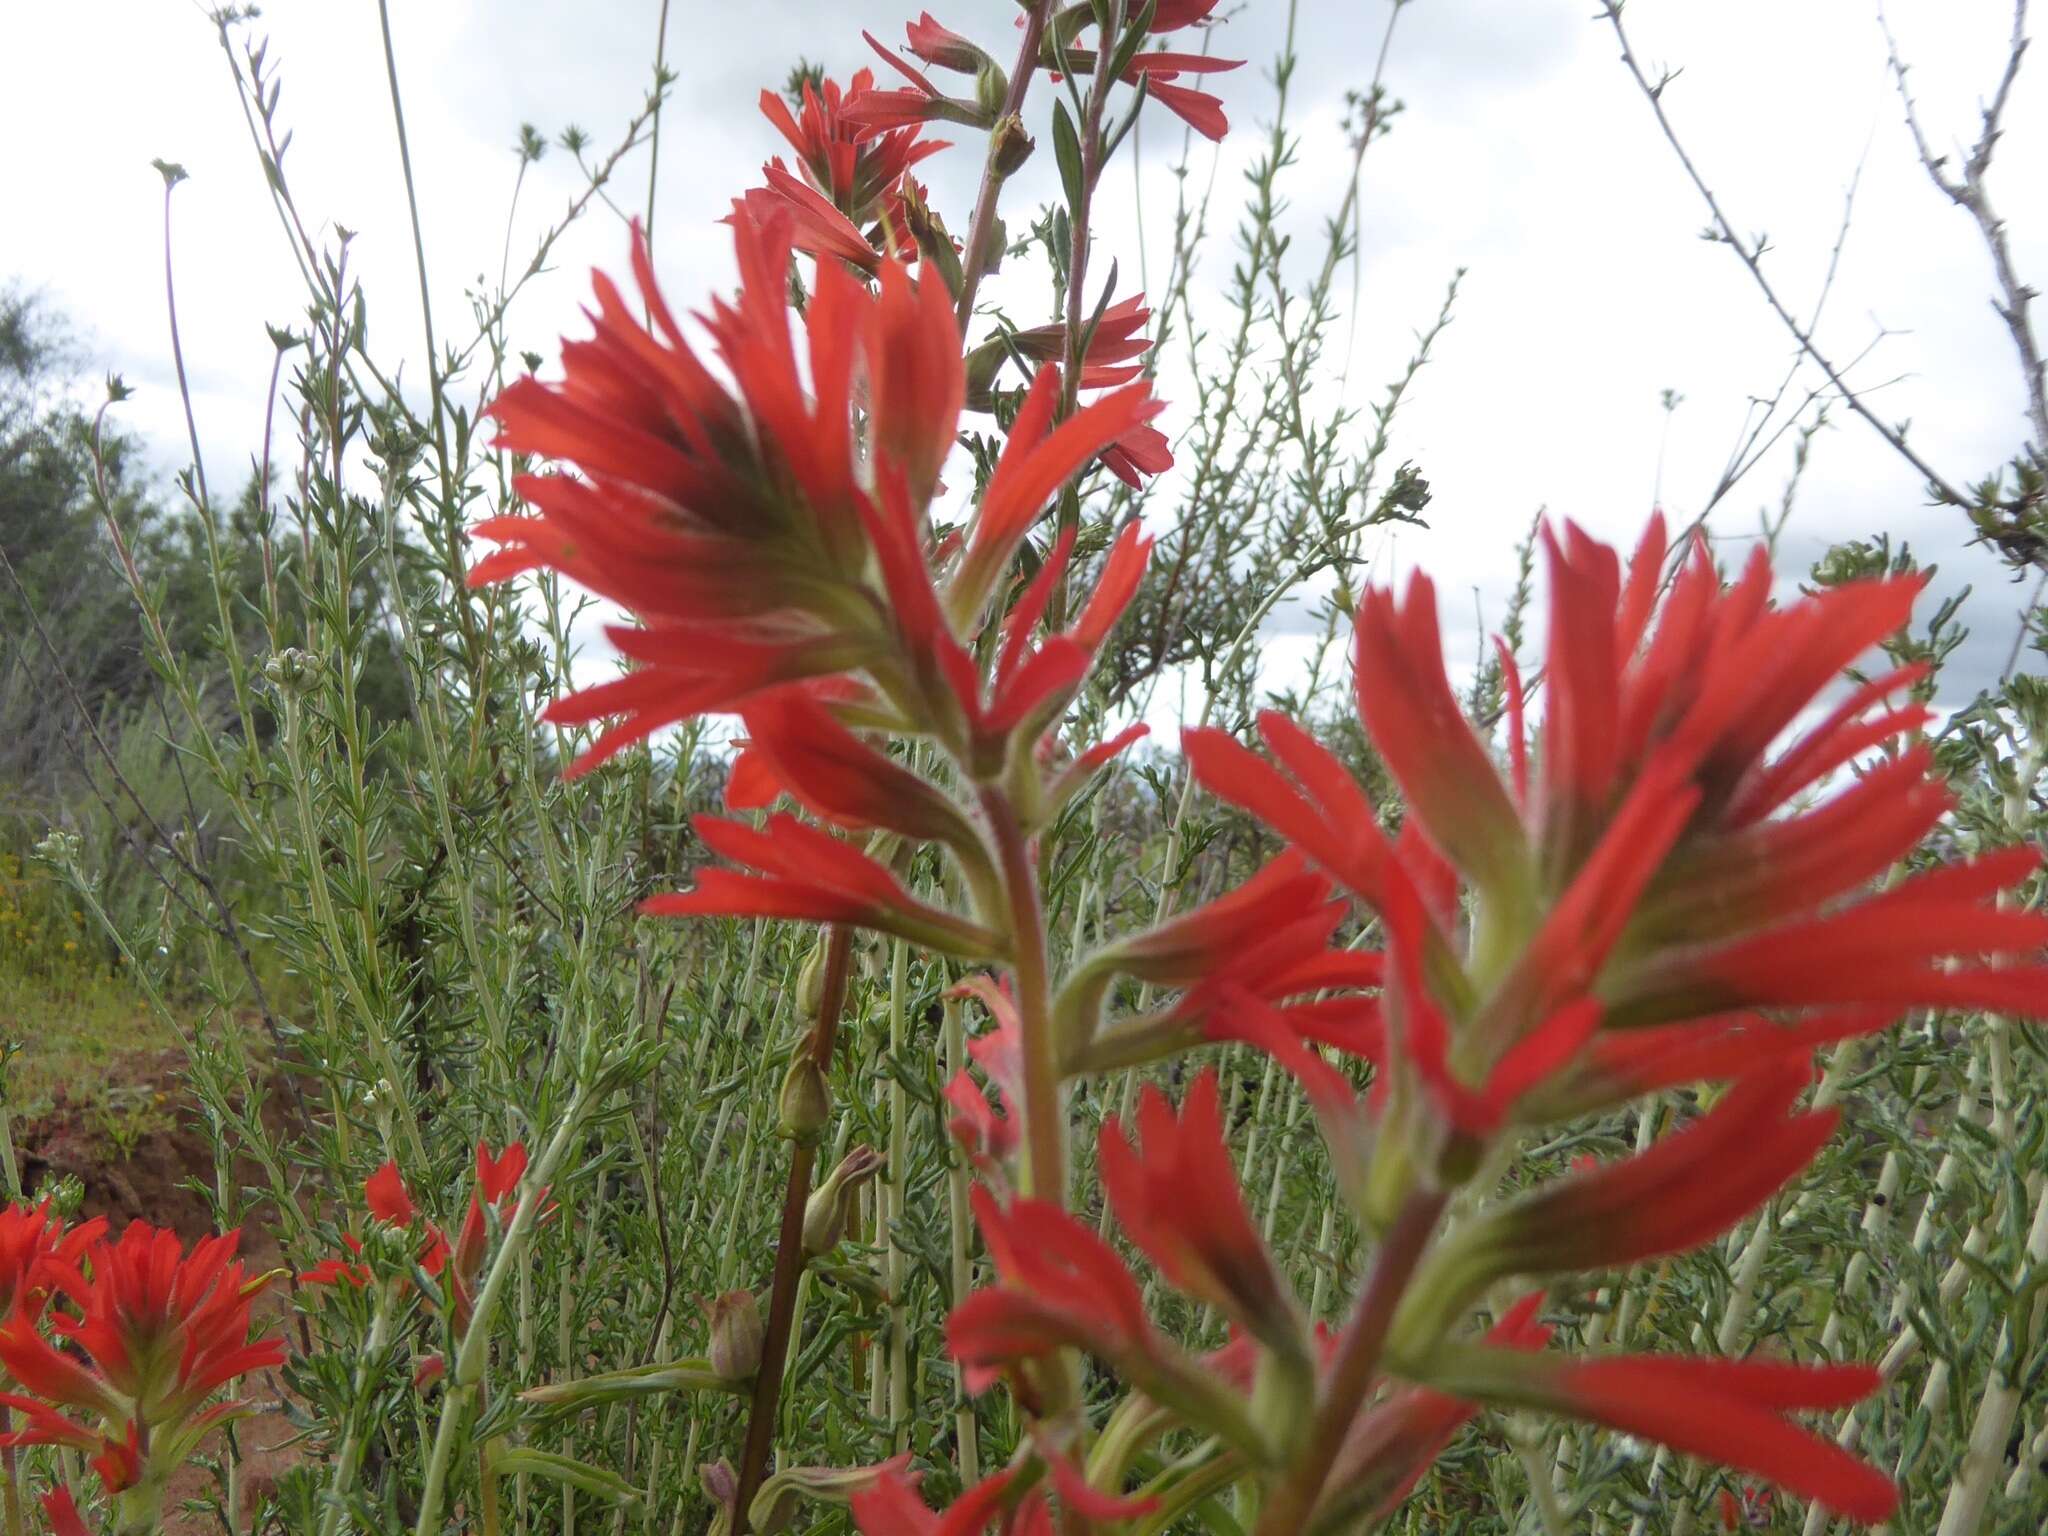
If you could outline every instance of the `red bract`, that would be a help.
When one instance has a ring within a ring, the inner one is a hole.
[[[1317,1508],[1318,1521],[1335,1525],[1361,1514],[1383,1520],[1407,1497],[1461,1426],[1474,1416],[1479,1405],[1423,1387],[1401,1384],[1394,1387],[1352,1424],[1333,1468],[1326,1493]],[[1507,1348],[1535,1351],[1548,1342],[1553,1331],[1535,1317],[1544,1297],[1535,1292],[1513,1305],[1487,1334],[1488,1343]]]
[[[900,225],[885,226],[897,236],[887,254],[826,198],[776,159],[762,167],[766,186],[750,189],[739,197],[727,222],[748,221],[763,225],[780,218],[787,220],[793,248],[817,258],[835,258],[873,275],[890,259],[915,256],[915,243]]]
[[[849,829],[884,828],[922,842],[937,842],[960,850],[979,846],[979,835],[947,796],[842,725],[832,711],[806,690],[789,687],[758,696],[740,710],[747,732],[748,752],[779,789],[822,818]]]
[[[1775,1051],[1769,1033],[1729,1033],[1725,1016],[1739,1008],[1860,1009],[1858,1028],[1915,1003],[2037,1012],[2048,1002],[2048,970],[2022,962],[2048,940],[2048,918],[1996,909],[1992,899],[2034,868],[2032,850],[2011,850],[1866,894],[1865,883],[1916,845],[1949,803],[1920,748],[1883,762],[1813,810],[1773,817],[1794,793],[1923,718],[1884,701],[1919,675],[1906,669],[1863,688],[1774,761],[1768,745],[1858,653],[1905,622],[1918,582],[1863,582],[1769,608],[1769,566],[1758,561],[1727,591],[1698,551],[1660,606],[1655,588],[1666,545],[1655,523],[1625,576],[1615,555],[1574,530],[1550,544],[1554,583],[1548,713],[1539,741],[1540,784],[1525,793],[1522,772],[1505,781],[1461,714],[1443,668],[1432,588],[1418,576],[1404,601],[1376,591],[1360,604],[1357,663],[1360,710],[1424,837],[1399,849],[1378,833],[1369,802],[1337,761],[1284,718],[1262,716],[1261,727],[1286,776],[1218,733],[1188,732],[1187,751],[1197,778],[1269,822],[1381,913],[1400,979],[1387,996],[1395,1089],[1413,1079],[1471,1131],[1512,1107],[1497,1094],[1476,1122],[1461,1095],[1486,1092],[1502,1069],[1538,1104],[1548,1082],[1588,1081],[1588,1069],[1664,1082],[1685,1041],[1658,1037],[1659,1068],[1645,1052],[1572,1042],[1595,1005],[1604,1029],[1693,1020],[1717,1042],[1711,1069],[1731,1076],[1730,1045]],[[1453,870],[1472,886],[1477,911],[1473,961],[1460,960],[1442,882]],[[1777,1045],[1826,1038],[1837,1026],[1819,1022]]]
[[[1269,1348],[1306,1359],[1308,1334],[1295,1302],[1244,1207],[1235,1171],[1225,1146],[1216,1075],[1212,1068],[1198,1076],[1177,1115],[1156,1087],[1146,1086],[1136,1115],[1140,1141],[1134,1147],[1116,1116],[1106,1120],[1097,1142],[1103,1187],[1123,1229],[1177,1288],[1223,1311]]]
[[[790,144],[810,181],[838,211],[857,224],[884,223],[898,232],[906,228],[899,188],[908,169],[946,146],[943,142],[921,141],[915,128],[876,133],[871,125],[850,120],[844,109],[854,99],[873,92],[873,72],[863,69],[852,76],[844,93],[834,81],[822,80],[816,88],[806,81],[799,111],[793,115],[781,95],[764,89],[759,100],[762,112]]]
[[[1395,1333],[1431,1340],[1449,1333],[1490,1285],[1507,1276],[1536,1277],[1616,1268],[1693,1249],[1713,1239],[1746,1216],[1809,1164],[1832,1132],[1839,1116],[1833,1111],[1793,1112],[1812,1074],[1803,1057],[1781,1054],[1739,1079],[1709,1113],[1637,1155],[1604,1165],[1590,1160],[1567,1176],[1491,1207],[1452,1233],[1432,1255],[1424,1272],[1405,1300]]]
[[[237,1403],[205,1404],[221,1387],[248,1372],[281,1364],[286,1350],[279,1339],[251,1339],[251,1303],[269,1281],[249,1278],[234,1256],[238,1233],[202,1239],[186,1254],[175,1233],[136,1220],[116,1240],[98,1238],[52,1279],[77,1310],[51,1312],[49,1326],[70,1348],[54,1349],[20,1310],[0,1330],[0,1364],[32,1398],[9,1394],[2,1400],[28,1414],[28,1424],[0,1444],[67,1444],[88,1452],[111,1492],[143,1482],[145,1458],[158,1478],[182,1463],[210,1428],[239,1411]],[[65,1416],[58,1407],[84,1416],[84,1423]]]
[[[395,1162],[388,1160],[365,1183],[366,1206],[370,1214],[378,1220],[397,1227],[410,1227],[417,1213]]]
[[[1892,1515],[1898,1492],[1889,1477],[1858,1460],[1829,1438],[1804,1429],[1786,1416],[1794,1411],[1850,1407],[1876,1389],[1882,1380],[1873,1368],[1859,1365],[1801,1365],[1761,1359],[1725,1360],[1648,1355],[1578,1359],[1457,1345],[1440,1350],[1427,1367],[1430,1384],[1457,1395],[1530,1407],[1609,1426],[1752,1474],[1854,1520],[1876,1523]]]
[[[299,1274],[301,1283],[312,1285],[327,1285],[346,1284],[359,1289],[367,1287],[375,1276],[366,1264],[331,1255]],[[343,1233],[340,1240],[351,1256],[359,1258],[363,1251],[363,1244],[351,1234]]]
[[[961,1365],[969,1390],[978,1393],[1005,1376],[1028,1409],[1037,1392],[1022,1367],[1067,1347],[1078,1347],[1109,1363],[1125,1380],[1164,1405],[1240,1446],[1260,1446],[1261,1437],[1238,1393],[1154,1329],[1147,1316],[1138,1284],[1115,1250],[1097,1234],[1051,1202],[1020,1198],[1004,1203],[979,1185],[971,1191],[975,1214],[1003,1283],[975,1292],[956,1305],[947,1322],[948,1350]]]
[[[984,1003],[996,1028],[967,1042],[968,1053],[990,1082],[1001,1090],[1005,1110],[998,1112],[967,1070],[962,1070],[950,1080],[943,1094],[953,1112],[947,1120],[948,1130],[980,1172],[992,1182],[1006,1180],[1005,1166],[1021,1144],[1021,1128],[1015,1115],[1022,1098],[1021,1024],[1008,986],[986,976],[976,976],[955,987],[953,996],[973,996]]]
[[[916,22],[906,24],[907,45],[912,54],[926,63],[964,73],[973,73],[992,64],[990,56],[969,40],[939,24],[928,11],[923,11]]]
[[[1065,481],[1104,448],[1153,419],[1163,407],[1142,384],[1109,393],[1054,426],[1059,390],[1059,370],[1049,364],[1038,372],[1010,429],[1004,449],[980,505],[961,572],[953,587],[977,612],[1043,506]]]
[[[1097,950],[1081,961],[1055,1001],[1056,1025],[1078,1064],[1093,1070],[1140,1064],[1206,1040],[1244,1040],[1283,1058],[1304,1078],[1327,1072],[1341,1087],[1342,1077],[1301,1044],[1306,1038],[1368,1058],[1380,1055],[1377,1007],[1356,992],[1381,982],[1381,957],[1374,953],[1330,946],[1346,912],[1328,880],[1298,853],[1289,850],[1227,895]],[[1120,1019],[1105,1030],[1097,1018],[1110,983],[1119,972],[1184,992],[1153,1013]]]
[[[88,1530],[78,1512],[73,1497],[68,1488],[58,1487],[43,1495],[40,1501],[50,1524],[52,1536],[89,1536]]]
[[[1052,1528],[1042,1497],[1029,1496],[1014,1513],[1004,1511],[1013,1474],[1006,1470],[991,1475],[964,1492],[943,1514],[930,1510],[918,1496],[914,1481],[897,1471],[883,1471],[871,1488],[852,1495],[851,1508],[862,1536],[984,1536],[991,1520],[1002,1517],[998,1536],[1050,1536]]]
[[[495,1207],[503,1217],[516,1202],[519,1184],[527,1167],[528,1155],[523,1142],[515,1141],[506,1145],[501,1153],[492,1154],[486,1141],[478,1140],[475,1150],[476,1190],[471,1199],[452,1254],[457,1281],[466,1290],[472,1288],[480,1272],[488,1238],[486,1207]]]
[[[24,1204],[11,1204],[0,1210],[0,1320],[19,1313],[32,1322],[39,1317],[54,1284],[54,1276],[75,1262],[78,1256],[107,1229],[105,1218],[95,1218],[69,1231],[53,1215],[49,1201],[32,1208]]]
[[[1206,22],[1221,0],[1157,0],[1149,30],[1155,34],[1162,33]]]
[[[1079,388],[1097,389],[1126,383],[1138,376],[1138,368],[1116,366],[1136,362],[1150,349],[1151,339],[1145,332],[1152,316],[1142,294],[1134,295],[1107,308],[1095,326],[1083,358]],[[1066,333],[1063,325],[1049,324],[1013,333],[1008,340],[1022,356],[1041,363],[1060,362],[1065,356]]]
[[[1002,939],[984,927],[917,900],[886,867],[839,839],[785,814],[771,815],[761,829],[704,815],[692,822],[705,844],[726,858],[752,867],[758,875],[715,868],[700,870],[693,890],[648,898],[639,909],[651,915],[760,916],[847,923],[896,934],[941,952],[983,960],[1002,953]]]
[[[1171,468],[1174,462],[1169,442],[1164,433],[1151,425],[1133,428],[1119,435],[1100,455],[1102,463],[1120,480],[1133,489],[1142,489],[1146,477],[1157,475]]]

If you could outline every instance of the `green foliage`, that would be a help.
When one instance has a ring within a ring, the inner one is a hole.
[[[786,1156],[776,1099],[799,1041],[816,936],[785,924],[638,920],[637,900],[684,883],[704,857],[688,818],[719,803],[725,755],[696,728],[574,781],[559,772],[581,741],[539,717],[567,680],[580,603],[548,578],[510,594],[463,587],[464,523],[509,501],[512,466],[470,429],[519,359],[508,318],[524,276],[479,296],[474,326],[440,336],[433,406],[399,393],[341,238],[311,243],[285,173],[275,70],[230,16],[222,25],[283,226],[307,273],[309,329],[279,338],[296,469],[223,505],[161,503],[130,439],[70,403],[62,326],[21,297],[0,299],[0,536],[9,634],[34,633],[0,662],[0,1018],[29,1048],[9,1077],[17,1113],[121,1042],[183,1039],[214,1167],[198,1170],[220,1223],[262,1225],[301,1271],[367,1231],[358,1191],[388,1157],[435,1221],[461,1222],[474,1143],[521,1139],[551,1163],[549,1201],[484,1328],[491,1390],[469,1397],[449,1319],[413,1293],[380,1325],[364,1291],[299,1290],[285,1406],[309,1458],[243,1507],[264,1531],[409,1530],[444,1421],[463,1449],[448,1475],[467,1509],[497,1455],[510,1529],[706,1530],[712,1516],[699,1466],[737,1453],[745,1404],[725,1391],[597,1392],[574,1413],[517,1394],[599,1376],[642,1382],[708,1348],[696,1298],[767,1283]],[[1847,1122],[1803,1184],[1717,1248],[1551,1300],[1575,1342],[1889,1359],[1897,1384],[1853,1423],[1866,1452],[1903,1469],[1902,1531],[1932,1529],[1984,1393],[2014,1381],[2028,1404],[1998,1530],[2038,1529],[2043,1350],[2026,1223],[2040,1196],[2048,1058],[2036,1032],[2001,1019],[1934,1017],[1833,1054],[1821,1084]],[[1348,706],[1342,643],[1373,527],[1437,512],[1423,467],[1390,459],[1392,421],[1450,316],[1456,285],[1369,415],[1324,410],[1308,385],[1339,324],[1335,278],[1353,251],[1357,158],[1307,282],[1284,260],[1283,211],[1301,147],[1282,98],[1248,178],[1220,331],[1176,337],[1211,211],[1183,177],[1161,328],[1197,361],[1174,516],[1083,708],[1094,721],[1160,707],[1185,679],[1200,719],[1237,727],[1270,701],[1314,720],[1393,821],[1400,809]],[[1015,1450],[1021,1427],[1000,1397],[969,1403],[941,1346],[947,1308],[982,1277],[941,1090],[984,1020],[952,995],[954,967],[871,939],[858,943],[821,1162],[861,1145],[888,1150],[888,1172],[858,1196],[844,1240],[804,1280],[779,1431],[784,1466],[856,1466],[908,1451],[938,1497]],[[1074,948],[1215,894],[1273,851],[1257,827],[1199,801],[1169,754],[1140,755],[1071,807],[1046,843],[1049,926]],[[1577,1430],[1487,1421],[1460,1439],[1389,1528],[1496,1536],[1543,1527],[1661,1532],[1706,1521],[1720,1477]],[[1252,1211],[1317,1319],[1337,1317],[1357,1284],[1361,1245],[1299,1092],[1266,1058],[1221,1050],[1227,1115]],[[1963,852],[2043,836],[2044,699],[2023,673],[1955,718],[1939,743],[1962,804],[1940,836]],[[1584,1154],[1612,1156],[1702,1105],[1687,1092],[1573,1129],[1499,1174],[1509,1191]],[[1258,645],[1279,611],[1307,613],[1316,643],[1306,678],[1276,700]],[[1087,557],[1155,494],[1114,490],[1069,507]],[[1077,1142],[1137,1091],[1130,1073],[1076,1088]],[[1829,552],[1819,583],[1905,566],[1881,539]],[[1952,610],[1897,645],[1897,660],[1947,661],[1960,637]],[[1174,1299],[1158,1321],[1193,1344],[1221,1345],[1221,1320]],[[1521,578],[1504,633],[1521,650],[1534,538],[1498,554]],[[1361,157],[1394,110],[1376,82],[1347,128]],[[1497,665],[1474,677],[1471,714],[1498,736],[1505,688]],[[61,868],[31,869],[27,851],[55,824],[79,837]],[[1052,211],[1037,226],[1057,264],[1066,243]],[[522,124],[515,155],[536,162],[548,141]],[[591,163],[582,216],[618,156]],[[437,1354],[450,1374],[422,1389],[414,1371]],[[822,1510],[807,1529],[845,1531],[844,1511]],[[2025,518],[1986,537],[2033,537]],[[619,141],[638,144],[652,101]]]

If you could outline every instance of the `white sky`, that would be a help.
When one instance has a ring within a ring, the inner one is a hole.
[[[1383,553],[1387,568],[1423,564],[1441,576],[1448,622],[1468,630],[1473,585],[1494,615],[1513,569],[1510,548],[1539,504],[1622,541],[1634,537],[1652,494],[1666,386],[1685,395],[1669,440],[1663,499],[1683,519],[1709,492],[1752,395],[1774,389],[1790,350],[1730,252],[1697,239],[1706,220],[1587,0],[1414,0],[1400,19],[1387,80],[1408,109],[1366,162],[1364,288],[1350,396],[1361,404],[1401,367],[1454,267],[1470,268],[1456,319],[1400,421],[1392,459],[1415,458],[1436,489],[1430,532],[1404,531]],[[305,296],[265,191],[214,31],[198,6],[169,0],[69,0],[12,10],[0,27],[13,67],[0,107],[0,269],[71,313],[95,363],[140,389],[120,419],[147,438],[167,474],[187,458],[165,324],[159,155],[189,169],[174,210],[180,314],[203,447],[216,492],[239,484],[260,441],[271,323],[298,323]],[[1880,326],[1892,332],[1865,371],[1922,452],[1958,483],[1990,471],[2021,439],[2020,388],[1973,226],[1935,193],[1912,158],[1866,0],[1631,0],[1629,19],[1641,55],[1686,69],[1665,100],[1738,226],[1771,234],[1770,270],[1797,309],[1811,304],[1858,160],[1869,150],[1852,234],[1821,336],[1840,358],[1859,352]],[[659,0],[393,1],[392,12],[441,335],[467,336],[466,286],[498,271],[518,124],[583,126],[600,152],[613,141],[648,84]],[[860,26],[894,43],[913,7],[867,0],[672,0],[669,60],[682,79],[664,120],[657,204],[658,264],[673,302],[692,308],[730,276],[727,233],[714,222],[780,144],[753,104],[803,54],[842,76],[869,61]],[[358,231],[352,254],[371,297],[372,344],[421,380],[417,291],[374,5],[276,0],[247,35],[269,35],[293,142],[286,168],[309,222]],[[1790,537],[1797,569],[1828,540],[1885,528],[1977,583],[1971,684],[2002,664],[2018,597],[1985,556],[1963,552],[1958,514],[1927,510],[1912,472],[1844,412],[1817,446]],[[1386,0],[1300,0],[1291,224],[1305,265],[1342,190],[1341,92],[1366,83],[1387,15]],[[1931,135],[1944,148],[1975,134],[1977,103],[2002,66],[2011,10],[1995,0],[1895,0],[1892,13]],[[1238,174],[1261,148],[1283,0],[1250,0],[1215,39],[1215,52],[1253,62],[1218,82],[1236,130],[1223,147],[1206,291],[1227,273]],[[1993,181],[2022,272],[2048,287],[2048,56],[2036,56],[2013,105]],[[551,357],[596,264],[623,266],[624,230],[603,210],[576,229],[513,318],[516,344]],[[512,244],[515,267],[581,180],[558,148],[529,175]],[[963,230],[980,148],[963,129],[956,149],[925,163],[935,203]],[[1167,119],[1146,135],[1143,197],[1156,283],[1171,196]],[[1013,36],[1007,0],[943,0],[937,18],[1008,58]],[[1100,240],[1128,274],[1138,270],[1129,171],[1114,170]],[[1764,466],[1715,515],[1719,530],[1744,533],[1783,484],[1783,460]],[[1048,135],[1006,203],[1020,220],[1054,185]],[[644,152],[613,189],[636,212],[648,195]],[[1027,112],[1041,131],[1050,94],[1040,85]]]

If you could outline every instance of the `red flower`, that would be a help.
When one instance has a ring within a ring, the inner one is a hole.
[[[1196,778],[1261,816],[1378,910],[1387,925],[1397,981],[1384,1001],[1397,1051],[1393,1078],[1429,1090],[1447,1117],[1481,1133],[1523,1094],[1542,1104],[1546,1085],[1670,1073],[1689,1048],[1669,1033],[1616,1049],[1582,1039],[1592,1005],[1607,1028],[1693,1021],[1715,1048],[1690,1062],[1731,1076],[1731,1045],[1766,1051],[1847,1031],[1816,1019],[1795,1036],[1728,1030],[1727,1014],[1746,1007],[1865,1011],[1923,1005],[1986,1006],[2023,1014],[2048,1008],[2048,970],[2020,961],[2048,942],[2048,917],[1996,909],[1991,898],[2033,869],[2032,850],[2011,850],[1866,894],[1866,883],[1917,844],[1949,804],[1923,748],[1900,753],[1811,811],[1773,817],[1792,794],[1924,717],[1883,702],[1919,675],[1909,668],[1866,686],[1774,761],[1768,745],[1857,654],[1905,621],[1917,582],[1863,582],[1769,609],[1769,567],[1759,561],[1727,592],[1699,552],[1660,607],[1655,598],[1665,539],[1654,523],[1625,578],[1614,554],[1574,531],[1550,545],[1555,588],[1540,784],[1527,791],[1525,772],[1504,781],[1459,710],[1444,671],[1431,586],[1417,577],[1404,602],[1377,591],[1360,603],[1357,672],[1361,712],[1377,749],[1405,790],[1417,839],[1398,848],[1378,833],[1371,804],[1336,761],[1287,720],[1262,716],[1261,730],[1291,779],[1218,733],[1188,732],[1185,744]],[[1454,948],[1455,905],[1442,899],[1453,874],[1472,885],[1486,952],[1477,976]]]
[[[1893,1481],[1825,1437],[1803,1429],[1785,1416],[1792,1411],[1849,1407],[1877,1389],[1882,1379],[1873,1368],[1857,1365],[1801,1365],[1762,1359],[1728,1360],[1646,1355],[1573,1359],[1469,1346],[1443,1348],[1429,1363],[1430,1385],[1457,1395],[1539,1409],[1605,1425],[1747,1472],[1856,1521],[1887,1520],[1898,1503]]]
[[[115,1240],[96,1237],[76,1264],[51,1276],[77,1312],[53,1311],[49,1326],[70,1348],[54,1349],[20,1310],[0,1330],[0,1364],[32,1398],[10,1394],[1,1399],[28,1414],[27,1426],[0,1438],[3,1444],[66,1444],[87,1451],[111,1491],[142,1482],[144,1457],[164,1475],[183,1462],[210,1428],[239,1411],[235,1403],[204,1405],[223,1385],[251,1371],[282,1364],[285,1351],[281,1339],[251,1339],[251,1304],[268,1284],[267,1278],[250,1280],[234,1256],[237,1232],[203,1239],[185,1254],[175,1233],[136,1220]],[[58,1406],[86,1416],[82,1424],[56,1411]]]
[[[824,79],[815,89],[806,81],[799,111],[795,116],[778,93],[764,89],[759,100],[762,112],[790,144],[810,181],[841,212],[856,224],[885,223],[898,231],[906,227],[899,188],[907,170],[947,146],[941,141],[919,141],[916,129],[876,133],[872,125],[850,119],[844,108],[873,90],[873,72],[864,69],[854,73],[844,94],[835,82]]]
[[[757,875],[716,868],[701,870],[691,891],[653,896],[640,904],[642,913],[672,916],[760,916],[846,923],[895,934],[944,953],[984,960],[1002,952],[1002,939],[990,930],[913,897],[886,867],[837,838],[785,814],[775,814],[758,830],[735,821],[700,815],[692,823],[709,848],[728,859],[751,866]]]
[[[104,1233],[107,1224],[104,1218],[95,1218],[67,1232],[60,1221],[54,1221],[48,1200],[35,1207],[13,1203],[0,1210],[0,1319],[8,1319],[18,1311],[31,1322],[39,1317],[59,1272],[73,1264],[81,1253]]]
[[[1071,634],[1026,647],[1030,626],[1015,621],[988,697],[954,626],[971,629],[1043,505],[1080,466],[1159,410],[1142,386],[1119,391],[1052,425],[1058,377],[1047,369],[1029,394],[980,504],[970,542],[943,602],[931,583],[924,509],[952,443],[965,388],[956,325],[944,290],[885,263],[876,294],[836,267],[822,267],[805,318],[808,381],[790,333],[785,288],[789,224],[735,222],[743,285],[735,307],[716,301],[708,324],[738,393],[727,392],[682,341],[636,243],[635,268],[655,329],[645,330],[601,276],[596,339],[564,347],[564,383],[516,382],[492,406],[507,447],[570,459],[582,475],[519,478],[534,515],[490,519],[478,531],[508,546],[471,572],[478,583],[548,565],[633,611],[641,623],[610,634],[639,670],[557,701],[547,715],[565,725],[624,715],[575,765],[578,771],[666,725],[705,712],[742,708],[773,688],[867,675],[880,725],[936,733],[953,751],[1000,764],[1017,739],[1036,747],[1135,585],[1149,542],[1132,529],[1105,564],[1099,592]]]
[[[866,451],[853,432],[856,371],[922,374],[916,391],[887,391],[870,401],[873,440],[904,456],[889,468],[924,476],[952,444],[954,423],[943,402],[960,389],[958,340],[949,309],[907,300],[908,279],[891,267],[877,299],[839,268],[821,268],[806,320],[810,382],[801,377],[786,300],[789,224],[734,224],[743,282],[737,308],[715,301],[708,326],[739,391],[728,394],[688,347],[659,294],[637,236],[633,266],[660,338],[646,330],[600,274],[595,339],[564,346],[565,381],[552,387],[523,378],[491,405],[506,447],[571,460],[584,478],[521,476],[516,484],[534,512],[486,520],[476,531],[507,546],[471,571],[474,584],[544,565],[633,610],[641,626],[611,630],[614,643],[642,669],[556,702],[548,718],[570,724],[625,715],[576,765],[584,769],[668,723],[735,705],[778,683],[845,672],[877,659],[889,641],[863,577],[872,509],[858,473]]]
[[[300,1273],[299,1280],[307,1285],[324,1285],[347,1284],[358,1289],[366,1287],[373,1281],[373,1273],[367,1265],[331,1256]],[[341,1241],[350,1254],[360,1256],[363,1250],[363,1244],[351,1234],[342,1233]]]
[[[42,1496],[40,1501],[50,1524],[52,1536],[89,1536],[88,1529],[79,1514],[69,1488],[58,1486]]]
[[[1297,1306],[1243,1205],[1238,1183],[1224,1140],[1216,1073],[1211,1068],[1198,1075],[1177,1116],[1158,1088],[1148,1085],[1141,1095],[1137,1120],[1142,1150],[1132,1145],[1115,1115],[1105,1121],[1098,1139],[1099,1165],[1105,1192],[1124,1230],[1176,1288],[1225,1312],[1271,1349],[1306,1358],[1307,1334]]]
[[[365,1182],[366,1208],[375,1219],[397,1227],[410,1227],[416,1216],[416,1210],[395,1162],[388,1160]]]

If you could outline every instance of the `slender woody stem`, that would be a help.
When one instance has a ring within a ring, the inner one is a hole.
[[[1372,1269],[1327,1374],[1305,1448],[1258,1522],[1255,1536],[1295,1536],[1306,1527],[1349,1430],[1374,1383],[1391,1322],[1446,1204],[1441,1193],[1413,1194],[1391,1224],[1374,1257]]]
[[[988,155],[976,197],[964,251],[962,285],[957,307],[958,322],[964,334],[972,316],[978,285],[989,264],[989,245],[994,233],[997,206],[1005,174],[997,162],[998,134],[992,131]],[[1019,50],[997,124],[1019,115],[1034,73],[1045,28],[1054,7],[1054,0],[1036,0],[1025,13]]]
[[[748,1509],[764,1477],[771,1446],[800,1280],[805,1267],[802,1233],[815,1159],[815,1143],[800,1140],[793,1144],[777,1247],[762,1354],[752,1393],[746,1437],[736,1481],[732,1536],[748,1536]],[[846,989],[852,931],[842,924],[828,929],[819,1007],[807,1048],[818,1068],[829,1073]]]

